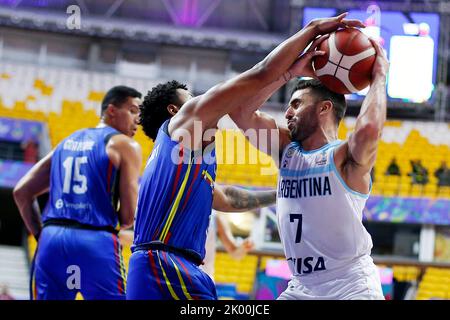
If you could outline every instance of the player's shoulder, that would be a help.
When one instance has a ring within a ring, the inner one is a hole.
[[[281,146],[280,151],[280,155],[284,155],[285,154],[289,156],[290,158],[293,154],[293,151],[297,149],[300,149],[300,145],[299,142],[291,140],[290,141],[286,141],[284,145]]]
[[[139,152],[140,154],[141,148],[139,144],[139,143],[132,138],[124,134],[120,133],[111,137],[108,142],[108,147],[109,147],[125,152],[130,151]]]

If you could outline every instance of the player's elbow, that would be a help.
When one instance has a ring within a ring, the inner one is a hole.
[[[21,203],[25,201],[28,195],[28,194],[24,186],[20,184],[17,184],[13,190],[13,197],[15,201],[17,204]]]

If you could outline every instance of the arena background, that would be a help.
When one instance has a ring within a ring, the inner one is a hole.
[[[117,84],[129,85],[145,93],[158,83],[174,79],[186,82],[194,94],[201,94],[212,86],[253,66],[277,45],[313,18],[333,15],[346,11],[365,22],[367,33],[380,39],[392,63],[388,83],[388,115],[373,175],[373,189],[365,210],[364,223],[374,242],[372,255],[380,271],[386,298],[400,300],[429,299],[450,299],[450,190],[448,169],[441,175],[435,173],[442,163],[450,163],[450,98],[449,93],[450,1],[395,1],[223,0],[0,0],[0,294],[1,298],[28,299],[29,264],[37,243],[27,234],[12,197],[12,188],[34,163],[65,137],[78,129],[97,125],[100,103],[106,90]],[[256,249],[241,260],[233,260],[217,242],[216,281],[220,299],[273,299],[285,288],[289,275],[278,236],[274,207],[255,212],[225,215],[236,237],[243,238],[250,236],[256,244]],[[248,144],[229,119],[223,118],[221,135],[216,138],[219,164],[217,182],[253,188],[276,188],[277,171],[273,162]],[[349,95],[348,114],[339,129],[339,138],[345,138],[353,128],[364,95]],[[263,108],[282,121],[291,82],[271,98]],[[140,130],[135,138],[142,146],[144,160],[151,154],[152,143]],[[401,175],[386,175],[387,168],[395,156]],[[417,159],[427,171],[411,174],[411,162]],[[127,245],[123,251],[126,265],[130,255],[130,249]],[[42,208],[47,200],[45,195],[38,199]]]

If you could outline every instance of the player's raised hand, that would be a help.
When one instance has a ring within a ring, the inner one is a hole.
[[[308,25],[313,27],[315,35],[321,35],[325,34],[330,33],[340,28],[350,27],[354,27],[365,28],[365,26],[360,20],[354,19],[343,19],[348,15],[348,11],[335,17],[327,18],[321,18],[312,20]]]
[[[372,73],[372,81],[374,81],[380,79],[380,78],[385,80],[389,69],[389,62],[382,47],[381,46],[377,41],[371,38],[369,38],[369,39],[376,51],[376,58],[373,66]]]
[[[316,76],[312,64],[314,57],[325,54],[325,52],[323,51],[316,50],[324,40],[325,41],[330,35],[326,34],[315,39],[311,44],[307,50],[295,61],[289,69],[290,78],[297,77],[307,77],[316,78]]]

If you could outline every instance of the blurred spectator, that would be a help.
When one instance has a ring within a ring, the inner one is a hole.
[[[407,174],[412,177],[410,188],[410,195],[412,190],[413,185],[420,185],[421,187],[421,193],[422,195],[424,191],[424,187],[428,182],[428,170],[422,165],[421,160],[410,160],[411,168],[412,166],[411,172]]]
[[[396,160],[395,156],[391,161],[385,173],[385,175],[393,175],[400,176],[401,174],[400,169],[396,161]]]
[[[37,143],[32,140],[29,140],[21,144],[24,154],[24,162],[32,163],[36,163],[38,159],[38,156],[39,152]]]
[[[442,161],[441,165],[434,173],[435,176],[438,180],[438,185],[439,187],[444,186],[450,186],[450,171],[447,167],[447,165],[445,161]]]
[[[428,183],[428,170],[422,165],[421,160],[412,160],[410,161],[412,169],[410,173],[409,174],[412,178],[412,184],[419,184],[424,185]]]
[[[7,285],[5,284],[0,286],[0,300],[15,300],[13,296],[9,293],[9,289]]]
[[[218,236],[225,250],[233,259],[240,260],[249,253],[248,252],[254,249],[254,242],[248,238],[239,243],[233,235],[229,223],[214,210],[211,212],[211,219],[205,246],[206,252],[204,260],[204,264],[200,266],[214,281],[216,246],[216,237]]]

